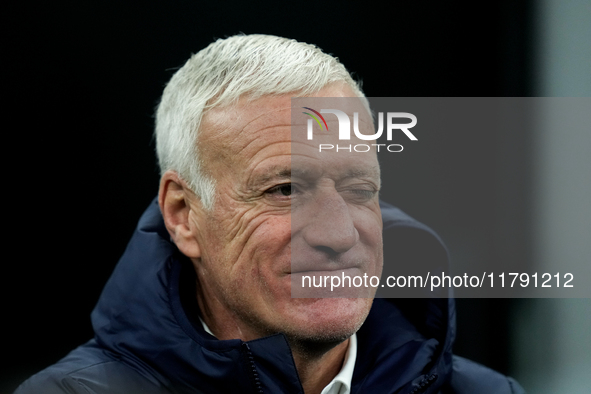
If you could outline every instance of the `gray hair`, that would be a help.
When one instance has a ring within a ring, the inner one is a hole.
[[[209,210],[213,207],[215,194],[215,181],[203,171],[203,164],[199,157],[197,137],[202,117],[209,108],[229,106],[243,96],[253,100],[268,95],[296,94],[300,96],[312,95],[333,82],[343,82],[350,86],[356,95],[364,97],[359,85],[337,58],[324,53],[316,46],[285,38],[267,35],[238,35],[223,39],[219,39],[191,57],[173,76],[165,88],[156,112],[155,136],[157,153],[161,174],[169,170],[175,170],[201,200],[204,207]]]

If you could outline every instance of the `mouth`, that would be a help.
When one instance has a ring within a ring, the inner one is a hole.
[[[366,267],[368,264],[360,261],[352,262],[333,261],[315,262],[307,261],[305,262],[292,262],[287,269],[287,274],[309,274],[313,275],[328,274],[328,275],[356,269],[361,271],[362,267]]]
[[[296,271],[293,270],[287,274],[292,275],[299,276],[303,275],[322,276],[327,275],[331,276],[345,274],[354,274],[359,275],[360,272],[362,276],[364,271],[358,266],[352,266],[350,267],[343,267],[327,269],[322,267],[318,267],[317,269],[300,269]]]
[[[371,297],[375,294],[374,275],[365,271],[358,267],[342,268],[337,269],[325,270],[314,270],[294,272],[287,276],[290,278],[291,298],[367,298]]]

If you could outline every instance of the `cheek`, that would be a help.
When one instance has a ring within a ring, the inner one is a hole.
[[[291,290],[289,278],[285,273],[289,271],[291,263],[290,242],[291,231],[289,218],[271,217],[261,222],[251,234],[244,246],[244,250],[240,260],[236,262],[233,273],[235,283],[239,283],[252,299],[252,302],[259,303],[263,311],[281,299],[291,297]]]
[[[289,243],[291,235],[291,221],[287,214],[283,216],[271,217],[257,224],[248,241],[247,245],[256,245],[261,252],[270,252],[282,247]]]
[[[245,264],[251,264],[255,273],[260,276],[265,277],[271,274],[276,275],[281,272],[284,268],[290,264],[290,253],[291,227],[289,217],[286,215],[282,216],[270,217],[255,224],[256,226],[250,234],[244,245],[246,253],[245,257],[250,260]]]
[[[219,221],[211,227],[209,241],[216,245],[213,249],[209,259],[215,264],[223,263],[223,269],[226,279],[237,285],[248,287],[264,285],[268,288],[277,280],[277,276],[289,268],[290,260],[290,248],[291,226],[289,215],[265,215],[261,214],[251,217],[247,213],[240,216],[238,224],[234,224],[234,229],[238,228],[240,230],[231,232],[226,231],[225,221]]]
[[[373,265],[367,267],[369,274],[380,276],[383,266],[383,226],[381,218],[381,213],[379,210],[376,212],[360,211],[356,221],[356,227],[359,233],[361,242],[372,264]]]
[[[353,212],[355,225],[360,235],[361,240],[367,245],[375,247],[381,250],[382,244],[382,233],[383,225],[381,215],[381,211],[379,209],[370,209],[363,207]]]

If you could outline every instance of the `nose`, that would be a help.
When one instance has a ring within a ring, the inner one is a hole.
[[[357,230],[348,205],[335,189],[331,191],[323,193],[311,203],[309,209],[303,229],[303,237],[307,244],[315,249],[331,255],[335,255],[344,253],[353,247],[359,240],[359,234]]]

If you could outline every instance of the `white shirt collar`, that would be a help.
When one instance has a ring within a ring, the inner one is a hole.
[[[348,349],[346,353],[343,365],[340,371],[328,385],[322,390],[321,394],[350,394],[353,374],[357,353],[357,345],[356,334],[354,334],[350,337]],[[206,332],[213,336],[215,336],[204,321],[199,317],[203,327]]]
[[[357,353],[357,345],[356,334],[353,334],[350,338],[349,345],[342,368],[332,381],[324,388],[321,394],[349,394],[351,390],[351,385]]]

